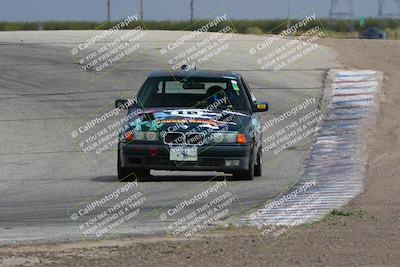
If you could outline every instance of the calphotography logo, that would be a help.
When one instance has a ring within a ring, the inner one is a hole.
[[[274,35],[270,37],[266,37],[262,42],[258,43],[253,47],[249,49],[249,54],[252,56],[258,56],[257,63],[262,70],[269,70],[278,71],[289,67],[295,64],[296,61],[300,60],[319,48],[316,42],[327,35],[324,33],[322,26],[318,25],[316,14],[312,14],[307,16],[293,25],[284,30],[277,35]],[[288,41],[284,38],[295,35],[295,38]]]
[[[84,237],[94,236],[98,238],[106,234],[111,234],[130,223],[139,219],[141,214],[142,207],[146,204],[147,200],[143,192],[138,189],[138,181],[133,182],[129,182],[125,185],[110,192],[98,198],[90,200],[72,211],[73,212],[70,216],[71,219],[78,227]]]
[[[71,126],[76,129],[71,132],[71,135],[78,148],[87,155],[93,155],[98,157],[106,151],[115,150],[119,142],[124,140],[124,134],[128,124],[143,115],[143,109],[138,109],[133,112],[123,116],[129,108],[139,102],[137,98],[126,99],[126,102],[111,110],[103,111],[88,121],[83,121],[78,125]],[[93,117],[93,114],[89,115]]]
[[[182,236],[187,238],[207,228],[230,215],[238,206],[239,202],[235,195],[231,190],[227,180],[214,182],[209,181],[193,191],[182,200],[170,208],[163,209],[163,211],[160,215],[160,220],[166,223],[166,226],[170,235],[174,237]],[[213,180],[219,178],[214,176]]]
[[[100,77],[87,74],[91,72],[100,73],[111,70],[119,65],[127,62],[132,57],[139,53],[141,42],[146,34],[143,25],[140,23],[138,15],[134,14],[135,15],[128,15],[124,18],[116,18],[119,22],[115,23],[115,25],[105,30],[100,31],[75,47],[71,51],[71,55],[78,64],[82,73],[87,81],[92,81]],[[108,25],[102,25],[103,27]]]
[[[184,66],[185,70],[193,70],[202,67],[209,61],[222,56],[227,49],[228,51],[230,41],[234,36],[234,29],[226,13],[219,15],[219,12],[215,12],[211,15],[215,15],[216,19],[210,19],[200,20],[192,24],[189,28],[195,28],[195,30],[181,36],[166,46],[160,49],[161,56],[166,59],[172,70],[179,70]],[[209,22],[204,22],[206,20]]]

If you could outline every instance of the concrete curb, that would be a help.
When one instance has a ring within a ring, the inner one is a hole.
[[[292,226],[316,221],[321,219],[331,210],[340,208],[362,192],[368,157],[367,151],[366,134],[370,125],[374,125],[376,118],[378,104],[377,97],[380,91],[383,74],[372,70],[330,70],[328,77],[331,89],[329,99],[329,103],[323,120],[314,136],[314,142],[311,148],[309,155],[304,164],[304,173],[297,183],[285,193],[249,214],[239,219],[240,224],[247,223],[254,225],[261,231],[265,231],[272,226]]]

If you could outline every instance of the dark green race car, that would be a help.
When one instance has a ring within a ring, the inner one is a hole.
[[[268,110],[268,103],[257,103],[247,84],[238,73],[226,71],[202,71],[195,70],[174,72],[166,71],[153,71],[141,88],[135,100],[129,107],[126,122],[120,130],[118,149],[118,180],[133,179],[144,179],[150,175],[150,170],[217,171],[233,174],[234,178],[251,180],[255,176],[261,176],[262,168],[262,159],[261,134],[256,130],[260,123],[260,113]],[[118,99],[115,107],[126,107],[128,100]]]

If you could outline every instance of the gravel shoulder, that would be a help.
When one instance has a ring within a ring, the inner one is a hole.
[[[325,39],[321,43],[334,49],[339,53],[339,60],[347,68],[372,69],[384,72],[383,92],[380,98],[380,108],[377,123],[369,127],[368,141],[369,145],[369,168],[364,192],[344,208],[342,214],[328,216],[321,222],[294,228],[277,239],[261,239],[258,233],[252,228],[232,228],[200,234],[190,239],[171,239],[167,237],[149,236],[106,241],[92,241],[68,244],[25,246],[12,246],[0,248],[0,265],[81,266],[107,266],[111,265],[128,266],[269,266],[383,266],[400,266],[400,226],[399,222],[400,202],[399,186],[400,164],[399,114],[400,92],[398,88],[400,81],[399,69],[400,61],[398,54],[400,50],[400,41],[339,40]]]

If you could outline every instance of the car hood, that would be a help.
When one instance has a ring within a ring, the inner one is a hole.
[[[225,110],[190,109],[163,108],[149,108],[145,109],[134,109],[129,112],[127,116],[130,117],[124,127],[137,131],[167,131],[171,132],[202,131],[238,131],[246,127],[251,122],[251,115],[244,113],[235,111]]]

